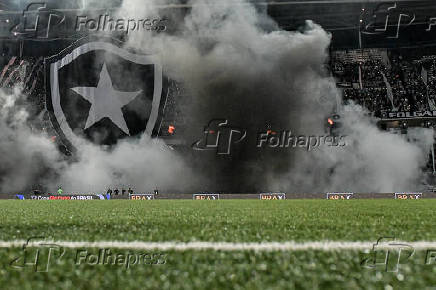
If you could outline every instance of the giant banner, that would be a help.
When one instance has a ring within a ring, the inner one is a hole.
[[[115,144],[118,139],[136,136],[145,132],[151,136],[156,136],[161,119],[166,97],[166,80],[163,75],[159,54],[139,54],[123,48],[121,43],[115,40],[106,38],[86,38],[76,42],[58,54],[45,59],[46,107],[50,114],[50,118],[54,128],[67,144],[75,146],[79,137],[84,137],[95,143],[108,145]]]

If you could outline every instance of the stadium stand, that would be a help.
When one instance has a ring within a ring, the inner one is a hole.
[[[422,111],[435,109],[436,91],[435,86],[436,51],[430,55],[420,56],[414,50],[404,51],[368,49],[370,50],[363,50],[338,51],[332,53],[331,66],[337,81],[338,87],[343,89],[344,102],[353,101],[365,107],[377,115],[385,111]]]

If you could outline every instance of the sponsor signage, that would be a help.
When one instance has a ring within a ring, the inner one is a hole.
[[[203,193],[199,193],[197,194],[193,194],[193,199],[196,200],[219,200],[219,194]]]
[[[132,200],[153,200],[155,199],[155,195],[150,193],[151,194],[129,194],[129,199]]]
[[[336,200],[345,200],[352,199],[353,197],[353,193],[327,193],[326,196],[327,199]]]
[[[284,193],[262,193],[259,195],[259,199],[264,200],[282,200],[286,199],[286,194]]]
[[[413,112],[386,112],[382,113],[382,119],[404,119],[423,118],[436,118],[436,111],[417,111]]]
[[[16,195],[17,199],[23,200],[27,199],[28,200],[103,200],[106,198],[102,195],[83,195],[79,194],[71,195],[22,195],[18,194]],[[111,199],[109,198],[107,197],[107,199]]]
[[[422,197],[422,193],[395,193],[395,199],[421,199]]]

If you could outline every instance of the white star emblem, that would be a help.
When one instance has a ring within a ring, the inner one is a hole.
[[[128,135],[130,135],[130,133],[126,123],[121,109],[139,95],[143,91],[131,92],[121,92],[114,89],[105,62],[102,69],[97,87],[76,87],[71,89],[79,94],[84,98],[91,103],[91,106],[85,127],[85,131],[87,129],[97,122],[106,117],[107,117],[119,128]]]

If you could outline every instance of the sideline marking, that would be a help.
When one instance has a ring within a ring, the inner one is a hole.
[[[373,249],[374,241],[359,242],[341,241],[319,241],[297,242],[290,241],[282,242],[241,243],[223,242],[178,242],[174,241],[160,242],[153,242],[133,241],[129,242],[115,241],[100,241],[96,242],[84,241],[64,241],[43,240],[39,241],[31,241],[25,247],[38,247],[48,243],[57,245],[66,248],[105,248],[128,249],[153,250],[173,250],[177,251],[198,250],[244,251],[287,251],[316,250],[325,251],[348,250],[360,250]],[[403,243],[411,246],[415,249],[427,249],[436,248],[436,241],[425,241],[409,242],[395,241],[395,243]],[[0,248],[6,248],[21,247],[27,242],[24,240],[13,240],[11,241],[0,241]]]

